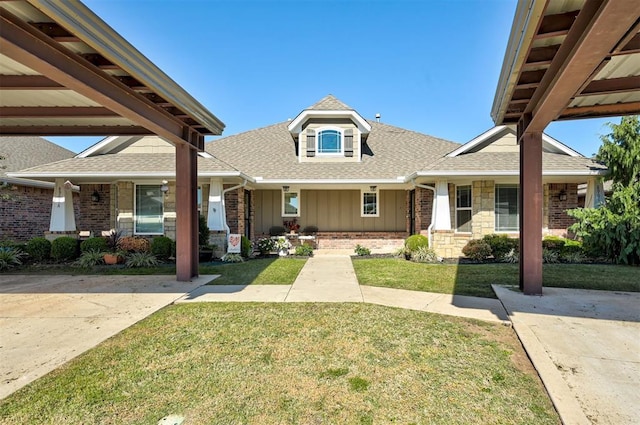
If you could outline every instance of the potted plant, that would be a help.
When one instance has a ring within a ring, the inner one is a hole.
[[[297,220],[298,219],[294,218],[288,221],[283,221],[283,225],[291,234],[295,234],[300,228],[300,226],[297,222]]]
[[[111,265],[121,263],[124,261],[124,256],[120,248],[120,241],[124,234],[124,231],[121,229],[112,229],[108,236],[106,238],[107,244],[109,251],[105,253],[103,257],[105,264]]]
[[[287,239],[285,236],[280,236],[275,242],[275,248],[278,252],[279,257],[280,256],[287,256],[289,253],[289,249],[291,248],[291,244]]]

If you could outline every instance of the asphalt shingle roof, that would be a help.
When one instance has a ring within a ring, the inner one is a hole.
[[[307,108],[307,110],[329,110],[333,111],[348,110],[353,110],[353,109],[335,97],[333,95],[329,94],[313,105]]]
[[[0,170],[0,176],[4,175],[8,172],[21,170],[26,168],[74,157],[75,153],[43,138],[39,137],[0,137],[0,156],[6,157],[0,164],[6,168]]]

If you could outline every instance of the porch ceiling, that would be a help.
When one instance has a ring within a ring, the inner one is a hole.
[[[521,0],[518,5],[491,113],[496,125],[521,123],[521,133],[542,131],[553,120],[618,116],[640,113],[640,3],[636,0]]]
[[[55,0],[27,0],[23,1],[0,1],[0,135],[127,135],[156,134],[177,145],[186,144],[202,151],[205,135],[220,135],[225,125],[132,46],[83,4],[76,0],[62,2]]]

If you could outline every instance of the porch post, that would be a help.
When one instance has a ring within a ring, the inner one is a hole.
[[[604,201],[604,192],[603,183],[601,178],[590,177],[587,182],[587,189],[585,199],[585,208],[598,208]]]
[[[53,196],[49,230],[52,232],[72,232],[76,231],[75,219],[73,205],[73,195],[71,183],[65,181],[61,178],[57,178],[55,181],[55,187]]]
[[[207,224],[211,231],[225,231],[224,220],[224,215],[222,197],[223,185],[221,179],[211,178],[210,182],[209,201],[208,205]]]
[[[184,144],[176,145],[176,254],[177,281],[190,281],[192,277],[198,276],[198,235],[197,198],[197,151]]]
[[[449,200],[448,182],[445,180],[437,180],[435,184],[436,192],[435,197],[436,207],[434,225],[434,230],[451,230],[451,224]]]
[[[518,134],[520,142],[520,171],[519,175],[520,181],[519,199],[520,243],[520,289],[527,295],[542,295],[542,246],[543,198],[542,175],[542,132],[535,132],[522,135]]]

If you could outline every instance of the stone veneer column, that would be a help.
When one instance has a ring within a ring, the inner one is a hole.
[[[495,225],[495,182],[492,180],[483,180],[472,182],[472,233],[474,239],[480,239],[485,235],[494,233]]]

